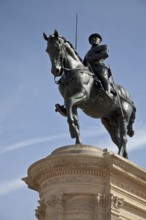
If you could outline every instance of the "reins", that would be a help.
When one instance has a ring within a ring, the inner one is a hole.
[[[57,76],[54,76],[54,80],[55,84],[66,84],[71,81],[75,76],[76,78],[77,73],[78,74],[80,73],[77,71],[81,70],[80,74],[81,73],[86,73],[94,78],[94,73],[90,72],[88,68],[89,67],[84,67],[84,64],[83,67],[71,69],[72,68],[66,68],[64,65],[64,62],[62,62],[61,64],[62,72],[60,76],[60,78],[61,79],[57,80],[56,79]],[[62,56],[63,60],[67,62],[65,62],[66,63],[69,61],[66,59],[68,55],[65,47],[63,43],[61,45],[61,50],[62,54],[64,51],[64,56]],[[68,78],[70,79],[62,79],[66,72],[66,71],[69,72],[73,72],[73,75]]]

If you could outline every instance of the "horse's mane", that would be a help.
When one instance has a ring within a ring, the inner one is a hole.
[[[81,62],[83,62],[82,58],[80,57],[78,53],[74,47],[65,37],[61,36],[60,38],[65,42],[63,43],[68,43],[75,53]]]

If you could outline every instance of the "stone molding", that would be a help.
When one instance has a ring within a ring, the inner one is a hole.
[[[54,162],[50,157],[51,161],[43,161],[43,167],[41,163],[39,169],[38,166],[40,164],[36,164],[37,166],[33,166],[31,167],[32,169],[30,173],[31,178],[27,177],[22,179],[28,184],[29,188],[31,188],[35,190],[40,191],[40,186],[43,188],[55,183],[60,184],[66,182],[72,182],[75,177],[78,183],[85,182],[90,184],[91,180],[88,176],[92,176],[92,180],[96,185],[98,177],[104,177],[102,178],[111,177],[111,183],[112,183],[114,187],[116,187],[120,188],[145,200],[146,198],[146,194],[145,190],[146,182],[142,181],[139,179],[135,179],[135,177],[128,174],[127,172],[125,173],[117,168],[118,167],[108,167],[104,168],[100,167],[100,169],[98,163],[96,164],[87,158],[85,156],[84,160],[80,159],[80,164],[77,158],[72,158],[72,162],[70,159],[63,159],[56,158]],[[56,168],[56,161],[58,161],[58,165]],[[47,165],[51,163],[51,168]],[[104,165],[104,160],[103,163]]]
[[[111,194],[102,194],[98,193],[97,198],[97,205],[101,205],[101,206],[105,207],[110,205],[112,207],[110,208],[118,209],[122,207],[123,207],[124,203],[124,199],[122,198],[118,198],[120,197],[114,196],[114,195],[110,193]]]

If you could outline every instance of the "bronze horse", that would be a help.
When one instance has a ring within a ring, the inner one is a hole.
[[[132,100],[130,96],[126,90],[122,87],[118,85],[114,85],[113,91],[115,89],[116,93],[113,92],[112,98],[107,96],[98,80],[95,81],[94,73],[88,69],[90,68],[84,66],[81,59],[69,41],[68,41],[63,37],[59,36],[58,32],[55,30],[54,34],[48,37],[45,33],[43,34],[44,38],[47,42],[47,47],[46,51],[49,55],[51,62],[52,66],[51,71],[55,78],[60,77],[58,81],[59,90],[64,99],[65,106],[67,115],[67,119],[69,126],[70,133],[71,137],[76,139],[76,144],[81,144],[80,134],[77,113],[77,108],[81,108],[84,113],[93,118],[100,118],[103,124],[109,133],[113,142],[117,145],[119,150],[117,153],[128,159],[126,148],[127,138],[127,134],[131,137],[135,134],[132,127],[135,117],[136,109]]]

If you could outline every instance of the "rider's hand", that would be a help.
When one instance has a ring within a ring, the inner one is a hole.
[[[93,58],[92,57],[88,57],[87,60],[90,64],[91,63],[93,62]]]

